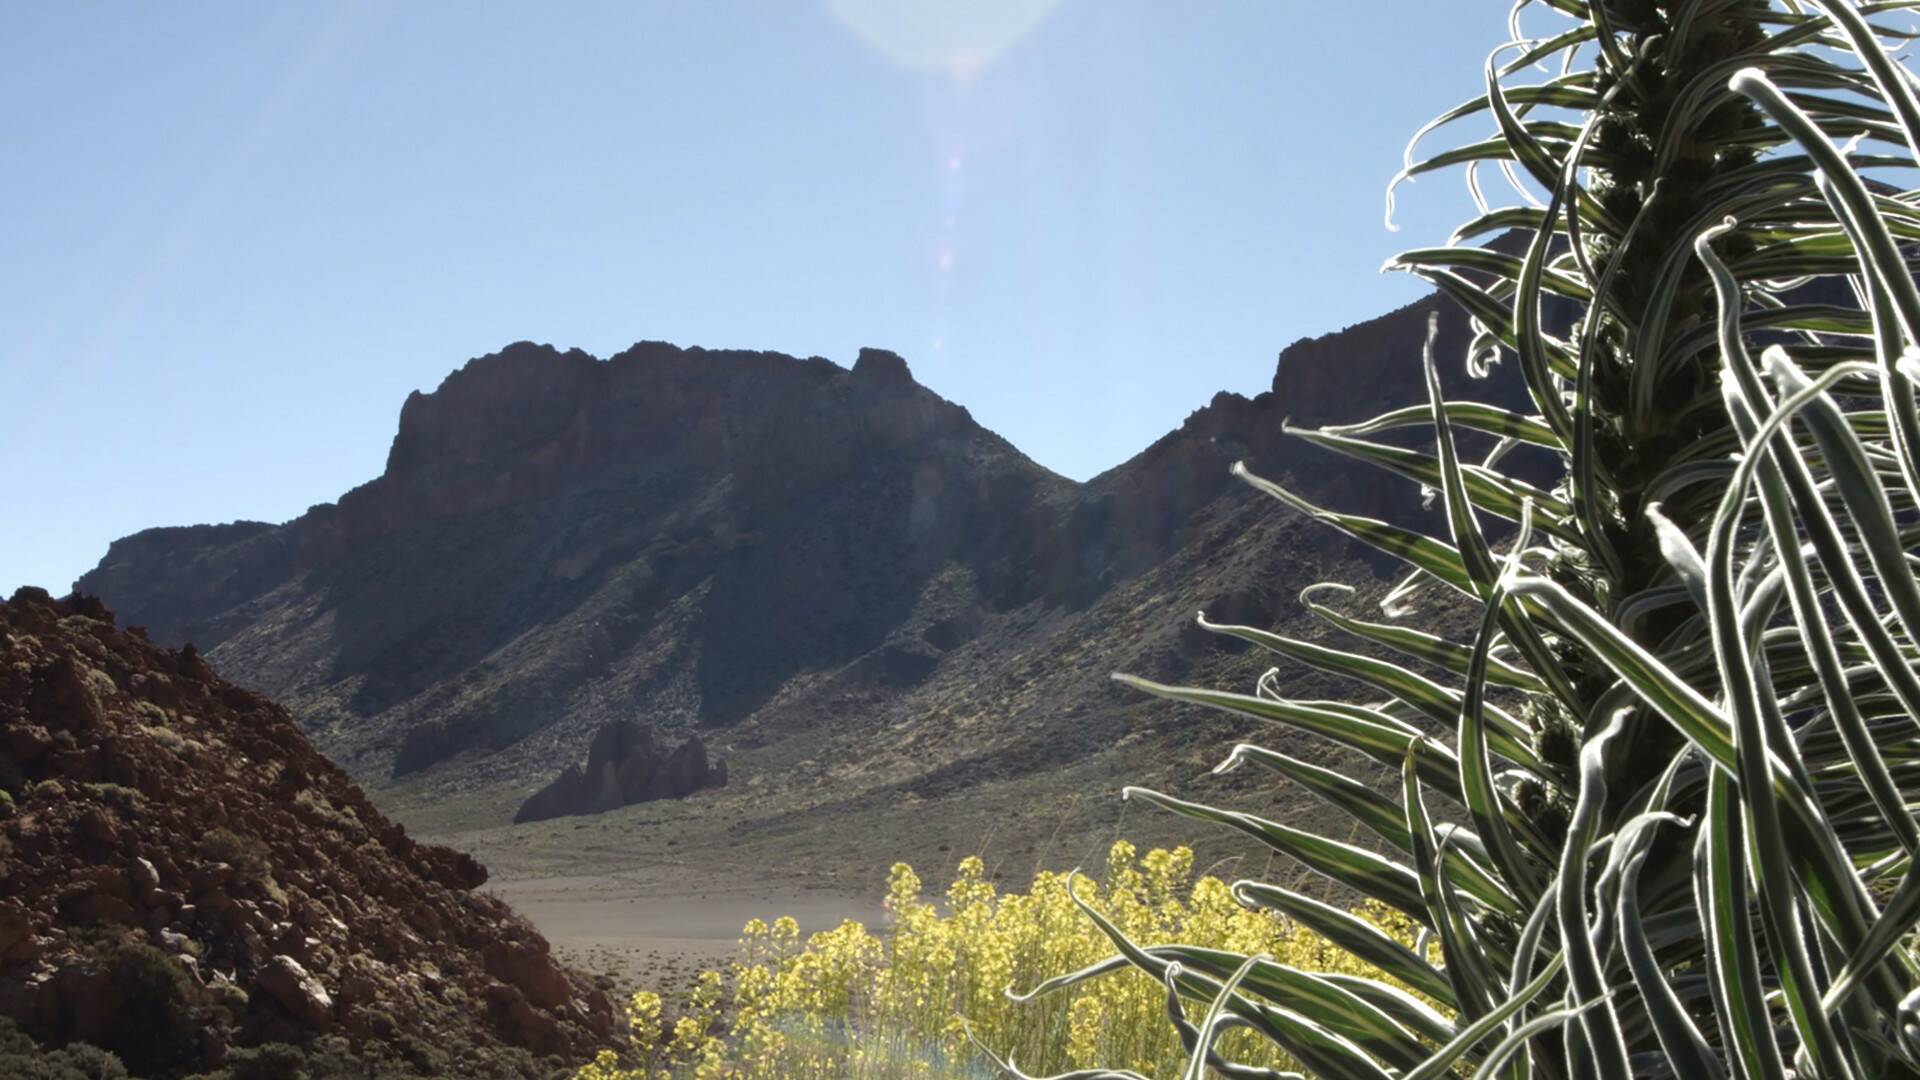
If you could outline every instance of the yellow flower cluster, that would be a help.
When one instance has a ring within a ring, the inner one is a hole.
[[[748,923],[739,955],[726,972],[707,971],[670,1025],[658,995],[642,991],[628,1004],[631,1044],[625,1057],[608,1052],[576,1072],[574,1080],[719,1080],[884,1080],[984,1075],[971,1036],[1036,1076],[1090,1067],[1129,1068],[1147,1075],[1176,1075],[1185,1055],[1167,1018],[1163,984],[1131,968],[1118,970],[1032,1000],[1016,1003],[1005,994],[1090,966],[1114,954],[1113,945],[1074,904],[1067,875],[1041,872],[1026,893],[999,893],[977,857],[965,859],[942,900],[923,898],[921,881],[905,863],[892,867],[886,904],[891,925],[878,935],[852,920],[802,941],[793,919]],[[1248,954],[1264,952],[1297,969],[1375,976],[1379,973],[1313,933],[1275,914],[1241,907],[1225,882],[1207,875],[1194,880],[1193,854],[1185,847],[1139,853],[1123,840],[1111,849],[1103,883],[1072,878],[1074,893],[1143,946],[1175,942]],[[1243,1031],[1228,1034],[1221,1048],[1237,1061],[1282,1069],[1292,1064],[1279,1052]],[[1383,908],[1368,907],[1358,913],[1409,946],[1415,939],[1410,919]]]

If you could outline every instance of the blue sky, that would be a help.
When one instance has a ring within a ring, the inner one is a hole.
[[[0,437],[6,515],[0,522],[0,594],[30,582],[61,592],[119,536],[153,525],[292,517],[379,473],[403,398],[471,358],[524,338],[608,355],[642,338],[851,359],[863,344],[902,352],[918,378],[1052,469],[1083,479],[1142,449],[1221,389],[1258,393],[1286,343],[1374,316],[1419,294],[1412,281],[1376,272],[1397,247],[1441,241],[1467,208],[1456,178],[1429,180],[1403,193],[1399,235],[1382,228],[1382,193],[1414,128],[1477,89],[1485,53],[1504,38],[1505,2],[1454,0],[1167,2],[1159,0],[746,0],[741,3],[10,5],[0,15]]]

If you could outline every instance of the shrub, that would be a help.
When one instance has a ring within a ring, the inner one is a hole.
[[[126,1080],[129,1074],[119,1059],[109,1052],[80,1042],[56,1049],[42,1048],[29,1036],[20,1030],[11,1019],[0,1015],[0,1076],[13,1080]]]
[[[267,1043],[260,1046],[230,1051],[225,1071],[227,1080],[311,1080],[307,1067],[307,1053],[299,1047],[284,1043]]]
[[[180,963],[161,950],[137,941],[122,941],[106,955],[118,1001],[112,1038],[107,1041],[108,1048],[116,1052],[133,1070],[144,1075],[192,1060],[198,1055],[200,1031],[205,1018],[205,996]]]
[[[88,782],[78,785],[79,790],[94,800],[109,804],[130,813],[138,813],[145,805],[145,795],[138,790],[121,784],[109,782]]]
[[[210,831],[201,839],[200,852],[210,860],[227,863],[233,867],[237,880],[248,883],[262,883],[268,879],[271,871],[270,850],[264,842],[256,838],[245,836],[221,826]]]
[[[142,726],[142,731],[154,741],[177,754],[186,749],[189,740],[177,731],[163,723]]]
[[[406,1062],[426,1076],[438,1076],[447,1075],[451,1062],[448,1054],[431,1043],[409,1034],[403,1034],[397,1041]]]
[[[294,796],[294,803],[319,819],[344,832],[355,834],[364,832],[364,826],[351,807],[336,806],[323,792],[313,788],[304,788]]]
[[[853,921],[802,941],[792,919],[748,923],[738,959],[728,969],[703,972],[691,993],[673,1009],[658,993],[642,991],[628,1001],[629,1053],[607,1054],[579,1071],[575,1080],[652,1080],[664,1070],[678,1074],[783,1080],[974,1075],[991,1062],[966,1038],[1033,1066],[1057,1069],[1115,1060],[1147,1073],[1172,1071],[1183,1057],[1181,1041],[1166,1024],[1165,990],[1153,980],[1125,974],[1036,1002],[1009,999],[1008,987],[1044,987],[1106,960],[1108,940],[1082,910],[1156,947],[1180,940],[1201,948],[1266,950],[1306,969],[1350,975],[1381,974],[1378,968],[1344,954],[1294,920],[1237,905],[1220,879],[1194,876],[1190,849],[1154,850],[1143,856],[1123,841],[1111,851],[1103,888],[1084,877],[1040,873],[1027,893],[1001,893],[987,881],[979,858],[966,859],[942,898],[922,897],[920,879],[905,864],[893,866],[887,903],[893,926],[878,934]],[[1415,945],[1413,923],[1372,904],[1356,916],[1400,951]],[[1244,1042],[1247,1057],[1278,1068],[1293,1063],[1286,1053]]]
[[[1489,160],[1549,194],[1545,206],[1489,207],[1443,246],[1406,252],[1395,263],[1462,303],[1474,335],[1455,355],[1473,371],[1502,356],[1516,367],[1533,405],[1524,413],[1444,397],[1430,337],[1426,404],[1302,437],[1406,477],[1438,497],[1438,535],[1338,513],[1236,468],[1257,489],[1403,563],[1381,622],[1341,610],[1321,588],[1302,600],[1354,643],[1343,651],[1246,626],[1200,625],[1356,682],[1367,696],[1353,703],[1290,700],[1278,669],[1245,694],[1123,680],[1148,693],[1288,726],[1348,747],[1400,772],[1393,794],[1253,744],[1234,748],[1223,767],[1254,763],[1297,781],[1352,817],[1360,845],[1136,787],[1127,796],[1245,834],[1329,881],[1402,913],[1441,946],[1442,963],[1375,951],[1383,968],[1407,982],[1423,976],[1450,1015],[1437,1022],[1378,979],[1334,979],[1243,948],[1207,955],[1153,946],[1119,926],[1102,926],[1126,965],[1154,976],[1177,998],[1190,1075],[1234,1071],[1243,1052],[1218,1034],[1249,1031],[1320,1076],[1752,1076],[1920,1076],[1920,966],[1901,949],[1920,915],[1919,831],[1910,808],[1920,796],[1920,582],[1910,561],[1920,497],[1920,293],[1902,247],[1920,235],[1913,193],[1864,183],[1859,172],[1912,166],[1920,138],[1920,99],[1860,10],[1840,0],[1549,3],[1554,25],[1489,60],[1487,94],[1442,118],[1491,117],[1496,136],[1414,162],[1404,176]],[[1296,916],[1357,952],[1377,948],[1362,926],[1291,888],[1248,880],[1232,886],[1240,901]],[[1453,641],[1397,620],[1418,604],[1470,610],[1478,631]],[[1516,444],[1550,458],[1559,474],[1547,487],[1505,464]],[[1456,243],[1516,227],[1529,237],[1520,255]],[[1431,452],[1369,436],[1411,426],[1431,431]],[[1565,334],[1547,329],[1555,304],[1574,309]],[[1472,435],[1496,444],[1469,458]]]

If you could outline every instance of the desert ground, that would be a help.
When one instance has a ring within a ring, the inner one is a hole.
[[[1264,853],[1229,830],[1209,829],[1120,799],[1107,762],[1088,760],[1051,774],[990,781],[961,799],[838,799],[830,784],[778,789],[749,782],[687,798],[635,804],[605,813],[514,825],[474,825],[499,818],[497,794],[415,801],[400,797],[393,808],[415,836],[471,852],[490,869],[489,890],[533,922],[562,958],[616,990],[683,990],[702,968],[721,966],[733,955],[742,926],[753,918],[795,917],[804,935],[854,919],[876,929],[884,926],[888,870],[896,861],[912,864],[929,896],[943,894],[959,861],[977,853],[1000,888],[1024,891],[1036,870],[1101,869],[1111,842],[1124,836],[1142,847],[1191,842],[1202,870],[1228,878],[1269,873],[1275,868]],[[1173,764],[1157,780],[1172,790],[1271,812],[1277,793],[1269,785],[1206,777],[1197,760]]]
[[[734,954],[742,927],[751,919],[793,916],[804,935],[831,928],[850,918],[877,927],[886,916],[876,896],[858,896],[813,890],[768,889],[755,882],[669,872],[663,874],[636,867],[596,874],[495,879],[486,890],[510,904],[540,930],[563,961],[589,974],[608,977],[616,988],[680,990],[704,968],[723,966]]]

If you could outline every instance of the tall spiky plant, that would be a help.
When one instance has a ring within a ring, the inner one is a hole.
[[[1316,1077],[1432,1078],[1463,1070],[1508,1077],[1920,1077],[1920,964],[1902,945],[1920,916],[1919,831],[1911,808],[1920,792],[1920,415],[1920,298],[1902,244],[1920,237],[1920,196],[1889,185],[1920,160],[1920,98],[1882,42],[1912,36],[1872,21],[1920,4],[1830,0],[1519,0],[1509,42],[1487,60],[1486,92],[1428,127],[1490,119],[1492,135],[1410,163],[1404,175],[1493,164],[1529,202],[1484,210],[1442,247],[1409,251],[1395,262],[1460,302],[1474,322],[1469,368],[1510,356],[1531,392],[1531,414],[1444,399],[1429,349],[1426,405],[1304,437],[1440,492],[1445,537],[1321,508],[1236,466],[1253,487],[1408,564],[1379,621],[1307,604],[1369,650],[1345,653],[1249,627],[1203,625],[1356,681],[1367,701],[1293,701],[1275,677],[1246,694],[1122,680],[1148,692],[1315,733],[1399,771],[1397,793],[1250,744],[1234,748],[1223,768],[1250,762],[1273,769],[1350,815],[1374,840],[1359,847],[1258,817],[1134,788],[1127,796],[1245,833],[1344,889],[1407,912],[1441,945],[1439,965],[1318,898],[1262,881],[1239,881],[1236,896],[1307,924],[1394,977],[1395,983],[1296,971],[1270,961],[1178,946],[1141,948],[1104,923],[1123,961],[1167,982],[1170,1015],[1194,1054],[1189,1076],[1271,1077],[1220,1058],[1213,1037],[1225,1027],[1247,1027],[1278,1044]],[[1441,589],[1480,613],[1474,640],[1447,641],[1394,618]],[[1504,449],[1520,442],[1554,455],[1563,478],[1542,490],[1504,468]],[[1367,439],[1374,431],[1430,426],[1431,455]],[[1517,227],[1532,237],[1520,256],[1464,243]],[[1463,432],[1500,440],[1483,462],[1462,460]],[[1522,15],[1554,18],[1552,32],[1525,36]],[[1202,1025],[1187,1019],[1192,1002],[1211,1002]]]

